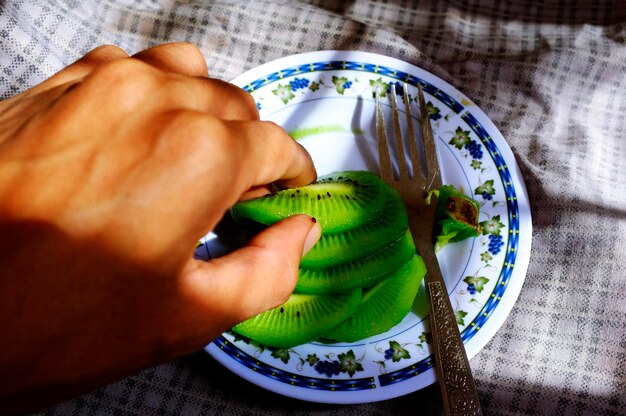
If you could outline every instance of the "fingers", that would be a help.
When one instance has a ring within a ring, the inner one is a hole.
[[[318,177],[310,154],[281,127],[271,122],[243,123],[234,123],[245,136],[245,146],[241,147],[246,151],[239,155],[243,169],[240,173],[242,177],[247,176],[249,183],[248,189],[261,185],[275,182],[280,187],[296,187],[306,185],[312,182]]]
[[[310,154],[278,125],[265,121],[222,120],[197,111],[180,111],[166,120],[163,116],[158,119],[167,124],[159,125],[160,144],[154,148],[160,151],[146,160],[156,162],[160,173],[172,171],[167,177],[179,181],[181,172],[191,179],[190,186],[171,188],[170,193],[180,189],[180,197],[186,200],[186,216],[195,223],[208,221],[207,206],[215,212],[222,213],[241,199],[262,195],[269,192],[268,184],[276,183],[280,186],[289,187],[303,186],[316,180],[317,174]],[[207,178],[213,178],[210,188],[207,188]],[[201,229],[198,233],[205,233],[209,230]],[[161,162],[167,162],[168,171]]]
[[[163,71],[171,72],[194,77],[205,77],[209,74],[206,62],[198,48],[187,42],[177,42],[156,46],[137,53],[133,57]],[[59,85],[69,83],[78,80],[92,72],[96,67],[121,59],[130,57],[123,49],[113,45],[103,45],[92,50],[76,61],[33,89],[36,92],[53,88]]]
[[[272,185],[258,185],[254,186],[241,195],[239,199],[240,201],[244,201],[260,197],[271,193]]]
[[[266,229],[250,241],[249,245],[230,254],[207,263],[191,260],[183,276],[183,286],[187,294],[196,299],[189,304],[194,305],[201,310],[200,316],[224,316],[224,321],[219,323],[215,335],[241,321],[261,312],[284,303],[293,291],[297,278],[300,259],[317,241],[322,233],[319,225],[310,216],[298,215],[284,220]],[[194,315],[198,314],[198,310],[189,309]]]
[[[259,113],[254,100],[251,95],[244,90],[232,84],[218,79],[210,78],[187,78],[179,79],[179,84],[174,84],[174,88],[178,90],[177,95],[173,100],[180,99],[184,99],[185,108],[205,112],[225,120],[259,120]]]
[[[195,45],[185,42],[174,42],[176,43],[161,44],[137,53],[131,57],[162,71],[172,73],[183,77],[169,79],[174,98],[172,102],[183,100],[181,107],[193,110],[202,111],[227,120],[256,120],[260,117],[252,96],[242,89],[224,81],[208,77],[208,68],[205,60],[201,52]]]
[[[47,80],[29,90],[25,94],[35,95],[54,89],[54,98],[73,90],[88,79],[91,80],[89,93],[94,99],[109,94],[121,100],[122,107],[135,102],[143,108],[153,106],[168,106],[172,109],[185,109],[205,112],[226,120],[259,120],[259,114],[254,99],[242,89],[224,81],[208,78],[208,68],[200,50],[192,44],[183,42],[158,45],[137,53],[130,60],[127,53],[115,46],[109,45],[98,47]],[[124,91],[135,91],[128,97],[120,89],[130,84],[131,88]]]
[[[199,49],[191,43],[182,42],[171,43],[158,45],[135,54],[133,58],[140,60],[151,65],[156,68],[165,71],[193,77],[208,77],[208,68],[205,60]]]
[[[184,100],[184,107],[192,110],[203,111],[227,120],[255,120],[260,117],[254,101],[250,95],[242,89],[231,84],[214,78],[208,79],[208,68],[205,60],[201,52],[195,45],[185,42],[174,42],[176,43],[161,44],[137,53],[131,57],[159,70],[185,76],[184,78],[169,79],[174,85],[174,94],[175,98]]]
[[[65,83],[66,100],[71,102],[67,105],[86,107],[84,112],[96,114],[105,110],[114,109],[112,116],[121,116],[125,117],[129,114],[152,114],[183,110],[191,110],[204,113],[225,120],[259,120],[259,113],[253,98],[244,90],[234,85],[220,80],[203,77],[191,77],[163,71],[137,59],[122,59],[95,68],[78,83],[74,83],[70,90]],[[86,106],[93,106],[87,112]]]
[[[249,122],[233,121],[223,122],[226,132],[223,136],[232,138],[223,145],[223,153],[230,157],[229,164],[236,173],[231,177],[235,182],[234,186],[240,196],[246,194],[247,198],[268,192],[263,186],[274,182],[281,187],[293,187],[304,186],[316,180],[317,174],[310,154],[281,127],[272,122],[264,121]],[[216,140],[208,136],[207,140]]]

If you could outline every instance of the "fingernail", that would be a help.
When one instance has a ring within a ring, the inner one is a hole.
[[[302,256],[303,256],[316,244],[320,237],[322,232],[321,227],[315,218],[311,216],[311,220],[313,225],[309,231],[305,240]]]

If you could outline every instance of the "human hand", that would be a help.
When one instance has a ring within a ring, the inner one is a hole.
[[[131,58],[117,47],[101,47],[39,85],[0,104],[0,275],[0,328],[7,342],[0,343],[0,408],[16,411],[44,405],[88,390],[138,370],[199,349],[233,324],[284,302],[294,288],[300,257],[319,238],[320,228],[307,216],[295,216],[267,229],[252,240],[248,246],[218,259],[203,263],[192,258],[196,241],[216,226],[228,208],[240,199],[263,192],[271,182],[294,187],[312,182],[317,177],[308,153],[278,126],[258,120],[258,110],[248,93],[225,82],[207,78],[207,66],[198,49],[188,44],[168,44],[143,51]]]

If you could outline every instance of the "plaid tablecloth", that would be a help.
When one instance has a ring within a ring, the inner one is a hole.
[[[360,50],[379,53],[411,62],[448,81],[477,102],[498,127],[514,151],[528,188],[533,214],[533,247],[527,277],[517,304],[499,332],[471,362],[486,415],[626,415],[626,25],[626,4],[618,0],[456,1],[286,1],[58,0],[5,0],[0,3],[0,97],[7,98],[43,80],[99,44],[112,43],[132,53],[159,43],[185,39],[198,45],[206,56],[212,75],[227,80],[262,63],[299,52],[332,49]],[[91,414],[244,415],[396,415],[437,414],[441,411],[437,386],[394,400],[351,406],[318,405],[285,398],[255,387],[227,371],[202,351],[195,355],[156,367],[43,412],[50,415]]]

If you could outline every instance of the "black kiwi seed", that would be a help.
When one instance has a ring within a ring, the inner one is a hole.
[[[425,269],[416,266],[416,250],[407,227],[407,219],[401,199],[372,172],[354,171],[337,176],[333,174],[318,178],[318,182],[300,188],[275,192],[268,200],[259,199],[239,203],[230,210],[235,220],[269,225],[287,216],[300,213],[309,214],[313,222],[319,221],[323,231],[319,242],[301,261],[297,285],[294,292],[286,303],[233,326],[234,331],[265,346],[279,348],[289,348],[323,337],[347,342],[383,332],[403,318],[411,306]],[[383,315],[390,315],[386,320],[377,319]]]
[[[361,171],[353,171],[348,175],[343,173],[341,182],[332,174],[319,178],[318,182],[292,190],[279,191],[270,199],[254,199],[236,204],[230,211],[235,221],[240,222],[244,218],[267,225],[272,224],[288,216],[296,214],[307,214],[316,217],[326,233],[338,233],[374,221],[381,214],[384,207],[384,201],[379,198],[379,191],[384,185],[381,179],[371,172]],[[363,184],[368,185],[368,189],[363,189]]]
[[[402,236],[408,226],[408,221],[403,202],[397,193],[391,189],[381,191],[379,198],[385,199],[385,205],[381,215],[377,220],[346,231],[342,233],[328,234],[323,233],[319,240],[307,254],[301,259],[300,267],[317,268],[327,267],[364,258],[392,243]]]
[[[386,278],[392,272],[404,264],[415,255],[415,247],[410,233],[406,231],[397,240],[380,249],[375,252],[348,262],[344,262],[327,267],[308,267],[300,266],[295,292],[303,294],[336,294],[355,289],[373,285]]]
[[[266,346],[280,348],[290,348],[316,339],[349,317],[361,302],[362,293],[360,289],[332,296],[316,295],[302,295],[292,294],[286,303],[281,306],[284,311],[283,315],[278,307],[264,312],[236,325],[233,330],[243,336],[254,340]],[[299,318],[296,313],[300,312]]]

